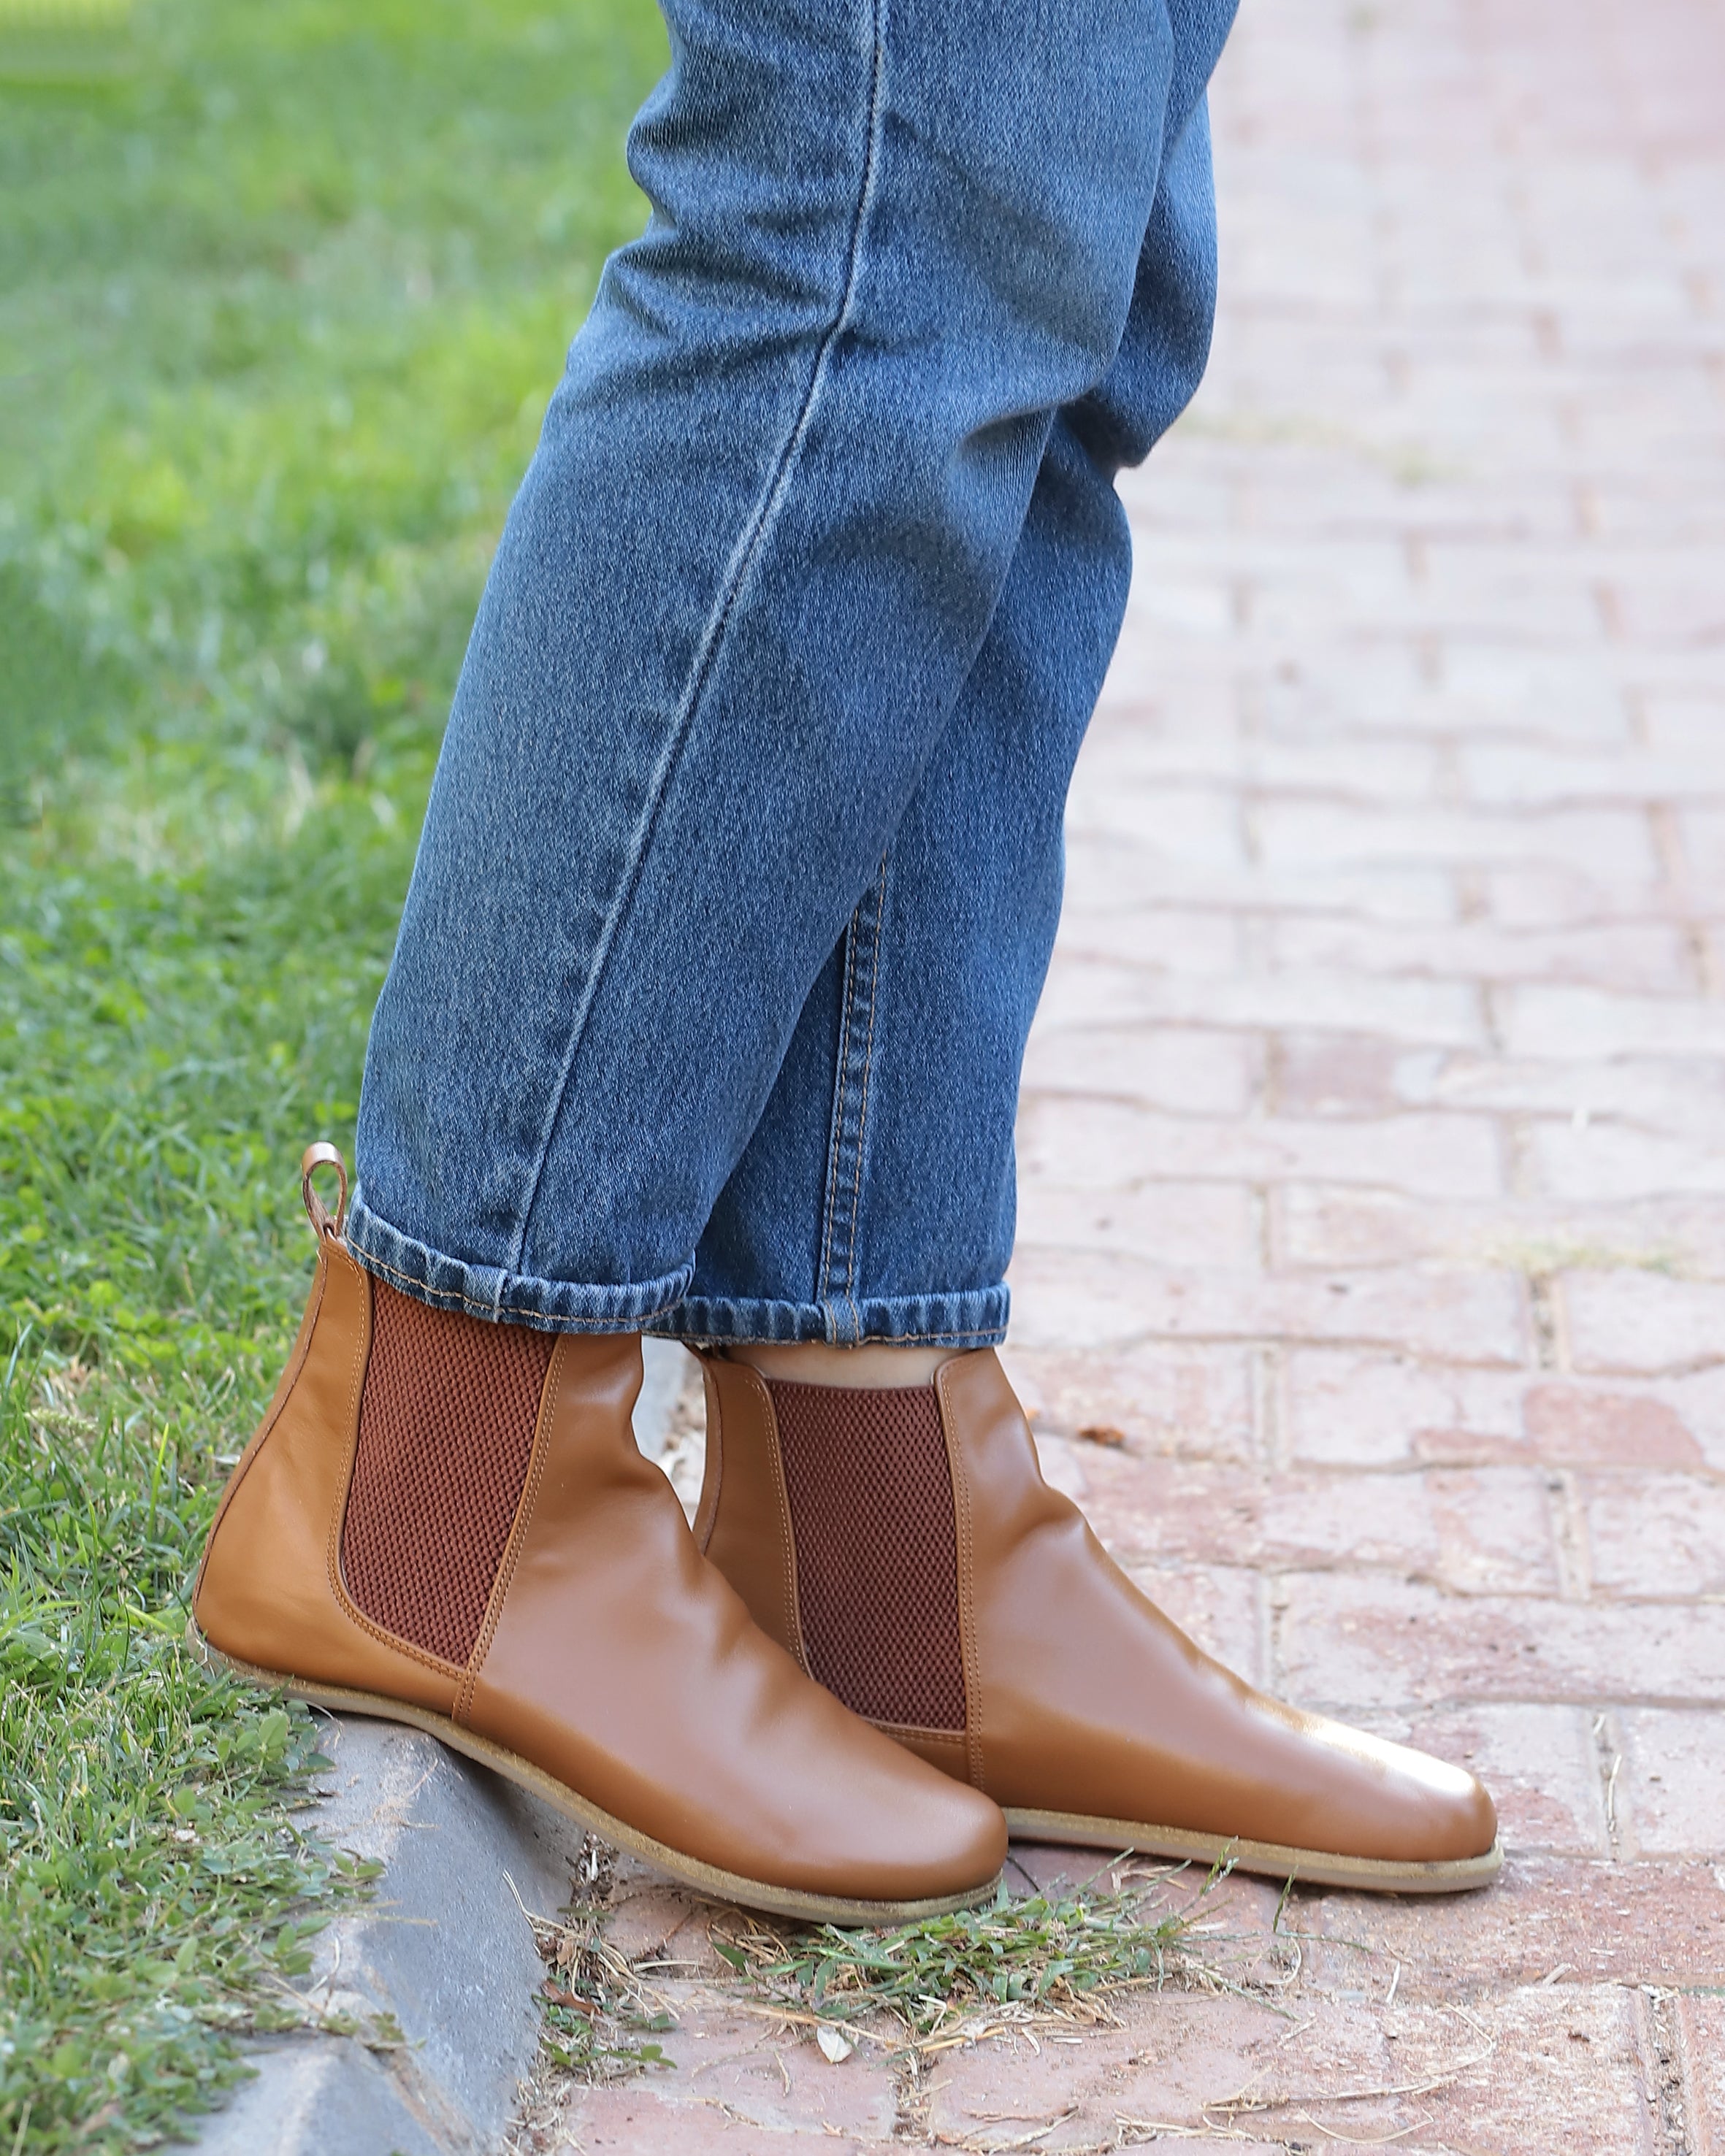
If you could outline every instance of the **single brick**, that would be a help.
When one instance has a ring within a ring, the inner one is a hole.
[[[1572,1355],[1577,1370],[1655,1374],[1725,1363],[1725,1283],[1692,1281],[1648,1270],[1575,1271],[1565,1275],[1563,1285]]]
[[[1531,1597],[1450,1595],[1424,1584],[1342,1573],[1303,1572],[1283,1575],[1280,1643],[1285,1682],[1301,1702],[1337,1709],[1403,1709],[1444,1702],[1531,1699],[1574,1702],[1648,1700],[1725,1706],[1725,1604],[1589,1604]]]

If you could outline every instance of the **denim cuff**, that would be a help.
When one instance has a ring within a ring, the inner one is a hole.
[[[657,1336],[695,1341],[820,1342],[842,1346],[872,1342],[971,1348],[999,1345],[1005,1338],[1011,1300],[1005,1283],[986,1289],[911,1296],[888,1296],[825,1304],[752,1298],[688,1297],[645,1323],[644,1329]]]
[[[624,1285],[571,1283],[518,1275],[451,1258],[402,1234],[366,1206],[362,1191],[356,1191],[348,1216],[345,1240],[352,1254],[367,1270],[406,1294],[435,1306],[459,1309],[488,1321],[513,1322],[544,1331],[627,1334],[641,1330],[678,1303],[693,1276],[693,1262],[657,1279]]]

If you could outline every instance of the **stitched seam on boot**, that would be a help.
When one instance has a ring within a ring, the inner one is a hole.
[[[760,1373],[749,1368],[749,1378],[760,1394],[769,1462],[779,1515],[781,1538],[780,1558],[789,1649],[806,1675],[810,1671],[810,1662],[801,1624],[796,1543],[783,1462],[781,1440],[771,1390]]]
[[[965,1732],[971,1783],[980,1790],[985,1789],[980,1657],[976,1636],[974,1594],[975,1563],[973,1518],[969,1481],[960,1445],[957,1440],[950,1393],[950,1365],[944,1365],[936,1373],[935,1388],[953,1487],[959,1568],[959,1612],[965,1696]]]
[[[329,1275],[329,1253],[320,1246],[317,1271],[309,1302],[308,1317],[277,1401],[243,1452],[224,1491],[206,1537],[193,1588],[192,1599],[194,1614],[217,1533],[245,1479],[288,1407],[309,1354],[321,1316]]]
[[[709,1361],[703,1355],[703,1379],[706,1425],[703,1484],[693,1528],[701,1555],[707,1557],[722,1506],[724,1465],[723,1415],[718,1385]]]
[[[968,1750],[967,1733],[964,1729],[937,1728],[873,1717],[872,1726],[896,1738],[914,1738],[919,1741]]]
[[[568,1336],[559,1336],[548,1363],[523,1487],[493,1584],[480,1632],[471,1653],[451,1711],[451,1719],[460,1726],[467,1724],[480,1673],[489,1650],[503,1610],[536,1503],[549,1449],[549,1435],[563,1360],[568,1350]]]

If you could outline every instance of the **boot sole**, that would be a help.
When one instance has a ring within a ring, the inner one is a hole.
[[[1489,1883],[1502,1868],[1501,1841],[1475,1857],[1431,1861],[1411,1861],[1354,1856],[1069,1813],[1007,1807],[1004,1810],[1009,1831],[1015,1838],[1141,1854],[1212,1866],[1222,1865],[1280,1880],[1383,1892],[1439,1894],[1466,1891]]]
[[[528,1791],[589,1831],[641,1859],[708,1898],[809,1922],[856,1927],[894,1925],[975,1907],[994,1897],[1002,1875],[954,1894],[912,1901],[857,1900],[806,1892],[737,1875],[683,1854],[631,1827],[519,1755],[430,1711],[380,1695],[306,1680],[251,1665],[217,1650],[193,1624],[188,1627],[188,1643],[206,1666],[329,1710],[383,1718],[415,1727]]]

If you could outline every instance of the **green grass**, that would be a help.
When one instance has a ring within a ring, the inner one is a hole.
[[[225,1463],[245,1440],[296,1323],[310,1260],[294,1165],[310,1135],[350,1139],[365,1027],[388,952],[454,671],[496,531],[605,252],[640,222],[620,153],[626,120],[663,59],[647,0],[567,0],[559,8],[215,0],[76,10],[0,1],[0,2151],[148,2147],[233,2078],[238,2031],[302,2011],[291,1989],[309,1922],[364,1880],[296,1831],[293,1810],[315,1761],[306,1717],[207,1675],[181,1645],[188,1582]]]
[[[589,1835],[578,1861],[569,1903],[556,1919],[528,1912],[540,1956],[548,1967],[541,1989],[540,2065],[554,2076],[594,2084],[621,2082],[651,2068],[667,2068],[672,2064],[654,2037],[675,2025],[676,2015],[606,1936],[615,1851]]]
[[[790,1933],[744,1918],[712,1942],[751,1993],[848,2042],[852,2033],[870,2032],[890,2050],[928,2052],[987,2035],[1004,2011],[1008,2026],[1030,2018],[1090,2023],[1111,2018],[1110,2001],[1129,1989],[1157,1989],[1191,1969],[1187,1943],[1192,1912],[1166,1908],[1160,1876],[1116,1887],[1099,1884],[1100,1875],[1083,1885],[1011,1897],[1003,1881],[991,1903],[880,1932],[847,1930],[829,1925]]]
[[[987,1905],[882,1930],[782,1925],[742,1911],[716,1909],[708,1924],[708,1942],[729,1974],[716,1989],[725,2004],[811,2035],[836,2063],[863,2042],[903,2073],[910,2089],[940,2052],[1036,2025],[1114,2025],[1123,1995],[1177,1982],[1191,1988],[1238,1989],[1199,1950],[1193,1928],[1227,1868],[1201,1876],[1130,1858],[1106,1865],[1088,1879],[1012,1897],[1003,1885]],[[542,1987],[542,2061],[558,2074],[602,2084],[674,2065],[657,2038],[677,2025],[679,2010],[711,1998],[713,1988],[654,1952],[629,1959],[607,1935],[613,1892],[613,1853],[590,1838],[581,1856],[572,1903],[559,1919],[529,1916],[548,1973]]]

